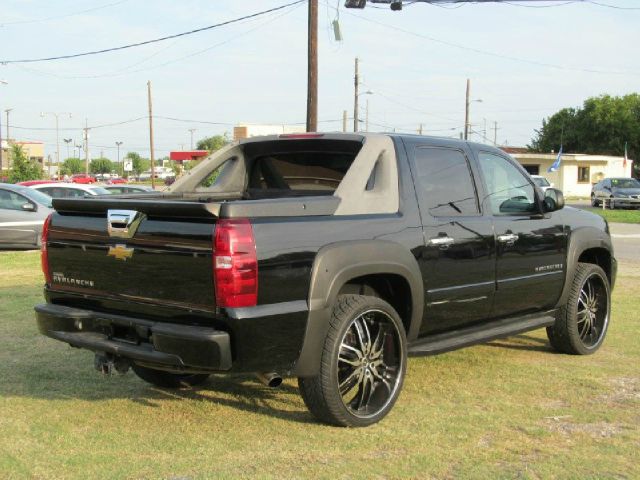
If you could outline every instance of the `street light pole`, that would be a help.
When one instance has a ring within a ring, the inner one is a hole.
[[[71,138],[68,139],[66,138],[62,140],[65,142],[67,149],[67,158],[70,158],[70,146],[69,144],[74,140]]]
[[[121,141],[116,141],[115,143],[117,147],[117,164],[120,164],[120,146],[124,143]],[[121,168],[122,174],[123,179],[124,177],[124,165],[122,162]]]
[[[467,79],[466,88],[465,114],[464,135],[464,140],[468,140],[469,124],[469,116],[470,94],[470,79]]]
[[[356,56],[355,61],[354,87],[354,129],[353,127],[354,132],[358,132],[358,112],[359,108],[358,104],[359,90],[359,60]]]
[[[44,117],[46,115],[52,115],[55,117],[56,133],[56,163],[59,169],[60,158],[60,154],[59,131],[59,115],[67,115],[72,119],[72,114],[68,112],[41,112],[41,117]],[[49,162],[49,175],[51,178],[51,162]]]

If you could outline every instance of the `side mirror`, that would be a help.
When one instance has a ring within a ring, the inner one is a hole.
[[[34,204],[29,202],[22,204],[22,210],[27,211],[33,212],[37,211],[37,206]]]
[[[559,210],[563,208],[565,204],[563,192],[561,190],[553,188],[548,188],[545,192],[543,203],[544,209],[546,213],[555,211]]]

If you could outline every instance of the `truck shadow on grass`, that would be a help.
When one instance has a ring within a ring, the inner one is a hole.
[[[490,347],[505,348],[516,350],[550,353],[554,354],[557,353],[550,345],[548,341],[544,339],[525,334],[520,334],[511,337],[495,340],[485,344]]]
[[[32,349],[12,358],[11,363],[0,366],[0,398],[17,397],[48,400],[76,400],[94,402],[114,400],[127,400],[147,408],[159,408],[161,404],[169,401],[186,402],[206,402],[218,407],[225,407],[301,423],[315,423],[314,419],[305,407],[294,383],[290,379],[277,388],[271,388],[264,385],[251,375],[213,375],[200,386],[181,389],[165,389],[153,386],[137,378],[133,372],[104,376],[92,368],[92,358],[85,352],[73,351],[63,351],[57,346],[47,346],[37,353]],[[186,406],[189,411],[192,406]]]

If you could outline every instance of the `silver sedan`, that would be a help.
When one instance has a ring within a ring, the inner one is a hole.
[[[39,248],[43,222],[52,211],[52,198],[41,192],[24,186],[0,183],[0,249],[15,248]]]

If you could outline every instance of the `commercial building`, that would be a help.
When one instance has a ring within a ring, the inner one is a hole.
[[[504,150],[511,154],[530,174],[544,176],[556,188],[562,190],[566,197],[589,197],[592,185],[607,177],[632,177],[632,160],[628,159],[624,167],[624,157],[619,157],[603,155],[567,154],[563,153],[559,169],[553,173],[547,171],[557,158],[557,154],[551,153],[547,154],[539,153],[524,153],[505,148]]]
[[[1,144],[3,161],[2,165],[3,169],[8,169],[12,168],[12,158],[11,151],[13,145],[19,145],[25,154],[29,159],[38,163],[39,163],[42,168],[44,165],[44,142],[36,141],[20,141],[10,140],[8,141],[3,139]]]

